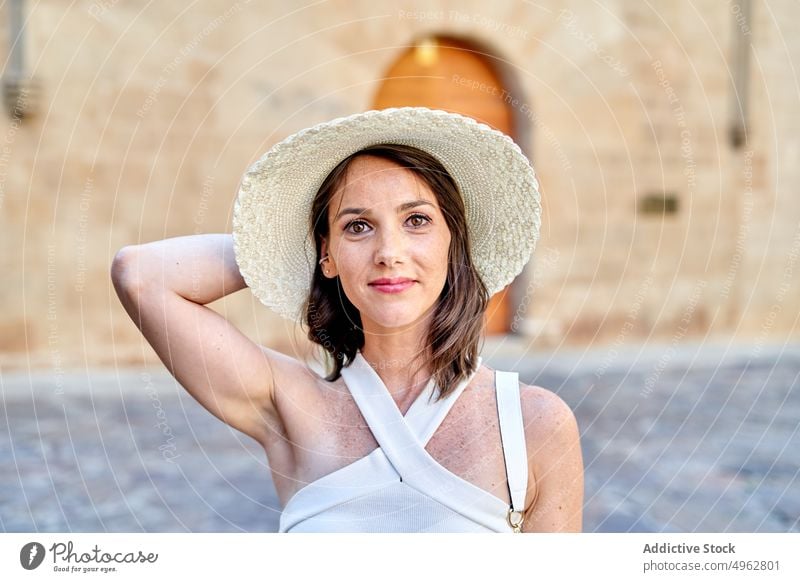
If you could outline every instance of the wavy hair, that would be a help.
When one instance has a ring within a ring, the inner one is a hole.
[[[488,291],[472,263],[469,236],[463,200],[456,183],[441,163],[433,156],[415,147],[397,144],[381,144],[368,147],[352,154],[340,162],[325,179],[312,202],[310,229],[315,243],[317,260],[309,293],[304,306],[304,317],[309,339],[322,347],[330,357],[331,370],[325,379],[334,382],[341,374],[342,368],[351,364],[365,340],[359,312],[346,296],[338,277],[331,279],[324,277],[320,264],[322,240],[329,235],[328,209],[333,196],[344,182],[349,165],[356,157],[367,155],[387,159],[411,171],[428,185],[436,197],[451,235],[446,282],[437,301],[425,345],[416,358],[423,358],[430,364],[440,399],[445,397],[476,368],[485,311],[489,300]]]

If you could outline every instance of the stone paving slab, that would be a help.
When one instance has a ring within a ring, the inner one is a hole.
[[[489,346],[499,354],[492,360],[498,369],[517,369],[523,381],[547,387],[558,393],[575,411],[581,431],[586,478],[584,531],[747,532],[800,532],[800,346],[692,345],[637,348],[618,354],[607,348],[584,354],[579,352],[520,356],[520,347],[505,342]]]
[[[581,431],[586,477],[584,530],[602,532],[800,532],[800,345],[764,347],[742,346],[654,346],[611,355],[609,350],[533,354],[524,347],[507,341],[487,343],[482,354],[492,368],[518,370],[523,381],[556,391],[575,411]],[[204,410],[162,369],[136,370],[97,370],[54,377],[48,373],[0,375],[2,394],[0,421],[0,527],[7,532],[60,531],[91,532],[276,532],[280,510],[263,450],[256,442],[233,430]]]

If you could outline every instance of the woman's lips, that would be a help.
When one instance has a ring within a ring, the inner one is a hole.
[[[391,294],[403,292],[414,284],[414,280],[403,280],[395,282],[381,281],[373,283],[370,283],[370,286],[378,291]]]

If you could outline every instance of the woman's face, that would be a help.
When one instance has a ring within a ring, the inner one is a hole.
[[[359,311],[365,333],[388,333],[405,330],[427,322],[446,281],[451,236],[436,198],[426,183],[412,172],[388,160],[372,156],[359,156],[350,163],[343,186],[333,195],[328,211],[329,237],[322,245],[322,252],[330,257],[323,265],[329,278],[338,277],[348,299]]]

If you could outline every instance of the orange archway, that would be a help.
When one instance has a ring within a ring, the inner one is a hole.
[[[450,37],[437,36],[422,39],[403,52],[387,71],[374,100],[374,109],[404,106],[422,106],[455,112],[472,117],[513,137],[513,114],[506,100],[508,94],[496,69],[485,55],[467,42]],[[510,326],[511,310],[508,287],[492,297],[487,311],[486,334],[506,333]]]

